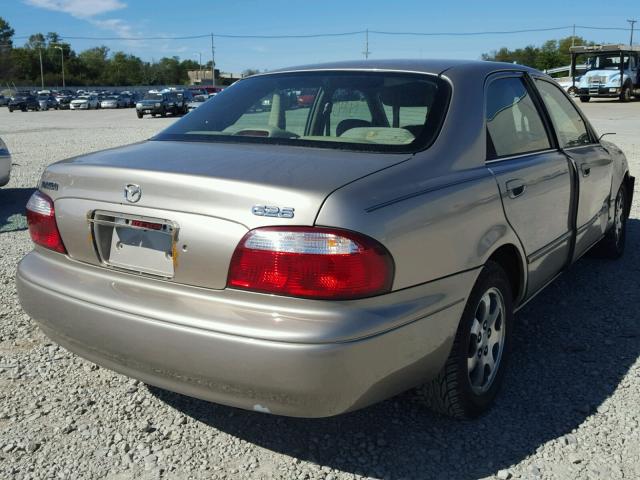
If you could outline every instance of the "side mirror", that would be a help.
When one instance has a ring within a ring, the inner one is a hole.
[[[598,138],[598,142],[600,142],[601,139],[606,136],[611,135],[616,135],[616,133],[614,132],[606,132],[608,133],[604,133]]]

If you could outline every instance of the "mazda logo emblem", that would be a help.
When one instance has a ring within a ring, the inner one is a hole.
[[[124,191],[125,198],[129,203],[134,203],[138,202],[141,198],[142,190],[140,186],[136,184],[126,184]]]

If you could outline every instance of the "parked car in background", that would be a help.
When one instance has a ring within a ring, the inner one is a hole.
[[[176,115],[183,113],[183,108],[174,92],[158,92],[156,93],[150,92],[145,94],[142,100],[138,101],[136,105],[136,112],[139,119],[143,118],[143,116],[149,114],[153,117],[159,115],[164,117],[169,113]]]
[[[70,104],[74,97],[70,95],[61,95],[63,96],[58,96],[56,97],[58,104],[58,108],[62,110],[66,110],[70,109]]]
[[[12,163],[11,155],[4,141],[0,137],[0,187],[4,186],[9,182]]]
[[[202,86],[204,87],[200,87],[205,90],[210,96],[214,96],[223,91],[226,87],[216,86],[217,87],[211,86]]]
[[[316,89],[302,89],[297,97],[297,105],[300,107],[309,107],[314,102],[316,95]]]
[[[73,99],[70,103],[70,110],[91,109],[95,109],[100,108],[100,104],[97,96],[93,95],[83,95]]]
[[[103,99],[100,103],[100,108],[125,108],[128,102],[126,98],[118,95],[110,95],[112,96],[107,96],[103,98]]]
[[[9,101],[8,106],[9,112],[13,112],[15,110],[20,110],[24,112],[31,110],[36,111],[40,109],[40,105],[38,99],[34,95],[22,93],[18,93]]]
[[[182,90],[177,90],[173,92],[176,96],[180,115],[188,113],[188,107],[189,103],[193,101],[194,96],[192,92],[188,89]]]
[[[126,91],[120,93],[120,97],[121,97],[125,104],[124,106],[128,108],[131,107],[135,107],[136,100],[137,100],[131,92]]]
[[[40,110],[58,109],[59,105],[56,99],[53,95],[49,93],[50,94],[39,94],[37,98],[39,103]]]
[[[0,106],[5,106],[9,104],[10,98],[3,95],[0,95]]]
[[[194,110],[200,106],[208,99],[208,95],[206,94],[195,94],[192,100],[188,103],[187,108],[188,106],[188,111]]]
[[[425,403],[436,411],[459,418],[477,417],[491,406],[502,383],[514,335],[514,313],[588,251],[613,260],[623,255],[634,181],[622,150],[600,138],[577,106],[551,78],[526,66],[479,61],[406,60],[332,63],[246,77],[146,142],[76,157],[48,166],[26,208],[34,249],[17,266],[17,288],[22,306],[52,340],[89,360],[161,388],[254,411],[305,417],[331,416],[358,409],[416,386]],[[299,108],[293,93],[313,88],[316,98],[309,108]],[[270,113],[255,109],[270,97]],[[162,107],[162,93],[147,100]],[[550,368],[540,361],[527,369]]]

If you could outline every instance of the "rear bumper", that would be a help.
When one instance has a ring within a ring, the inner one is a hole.
[[[247,409],[291,416],[312,417],[332,416],[377,402],[426,381],[438,372],[448,356],[467,295],[477,275],[474,271],[380,297],[350,302],[332,302],[327,314],[317,311],[328,302],[308,301],[226,290],[207,292],[197,297],[176,289],[162,291],[162,314],[153,313],[159,285],[152,285],[146,280],[76,263],[61,255],[35,251],[25,257],[19,265],[17,276],[18,293],[23,306],[51,339],[93,362],[156,386],[211,401]],[[266,329],[248,328],[244,323],[264,319]],[[220,326],[222,321],[239,326],[235,334]],[[348,337],[329,340],[330,336],[338,337],[339,325]],[[350,328],[350,324],[361,325],[360,332]],[[296,322],[309,328],[297,331]]]

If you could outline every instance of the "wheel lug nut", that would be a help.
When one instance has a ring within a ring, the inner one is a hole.
[[[488,348],[486,345],[484,348],[484,355],[486,356],[488,353]]]

